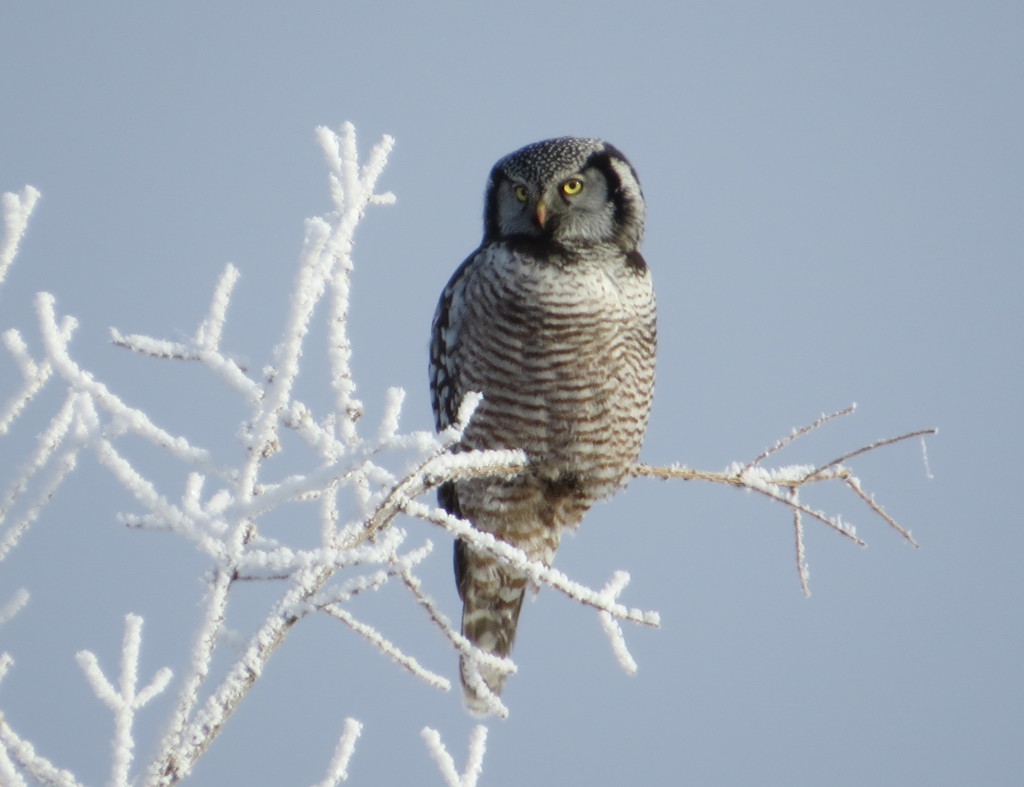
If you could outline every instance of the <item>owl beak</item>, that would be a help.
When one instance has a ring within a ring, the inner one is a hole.
[[[544,229],[547,217],[547,206],[544,200],[542,199],[538,201],[536,208],[536,214],[539,226]]]

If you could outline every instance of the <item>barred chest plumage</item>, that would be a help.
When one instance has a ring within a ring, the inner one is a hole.
[[[616,491],[639,452],[651,403],[654,372],[655,312],[650,276],[639,254],[628,255],[611,244],[591,246],[583,252],[526,242],[502,241],[482,249],[464,269],[460,289],[453,294],[450,332],[455,355],[450,361],[457,370],[453,395],[479,390],[485,396],[463,438],[467,448],[520,448],[531,458],[531,479],[478,481],[459,484],[459,500],[468,516],[524,505],[533,508],[530,497],[566,498],[561,526],[575,525],[592,503]]]

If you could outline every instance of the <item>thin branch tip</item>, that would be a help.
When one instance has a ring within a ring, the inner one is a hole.
[[[631,474],[635,477],[645,476],[663,479],[698,480],[722,484],[758,493],[789,507],[793,511],[797,570],[802,592],[809,597],[810,589],[803,534],[803,516],[808,516],[822,523],[860,546],[866,546],[866,542],[856,535],[854,528],[837,515],[831,516],[820,510],[809,507],[799,500],[798,491],[805,486],[826,481],[840,481],[869,506],[873,513],[894,529],[911,545],[918,547],[918,542],[863,489],[860,482],[846,463],[850,460],[867,453],[914,438],[921,438],[927,476],[931,478],[924,437],[938,433],[936,428],[923,429],[880,440],[845,453],[829,462],[816,466],[795,465],[772,468],[762,468],[762,463],[803,436],[838,418],[854,413],[857,407],[855,402],[848,407],[822,416],[811,423],[795,429],[745,464],[734,463],[721,472],[695,470],[683,465],[655,466],[640,463],[634,466]]]

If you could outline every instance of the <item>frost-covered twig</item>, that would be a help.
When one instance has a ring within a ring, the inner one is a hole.
[[[445,691],[451,689],[451,682],[446,678],[426,668],[414,657],[404,652],[396,645],[381,634],[372,626],[357,620],[344,606],[333,604],[324,607],[325,612],[341,621],[376,647],[386,656],[428,684]]]
[[[446,749],[439,733],[435,729],[428,727],[423,728],[421,733],[430,754],[437,764],[448,787],[475,787],[483,768],[483,759],[486,749],[487,727],[478,724],[471,732],[465,769],[462,774],[458,773],[453,759]]]
[[[13,618],[27,603],[29,599],[29,593],[25,588],[20,588],[7,603],[0,607],[0,625],[4,624]]]
[[[222,569],[215,572],[208,583],[203,612],[193,643],[188,670],[182,682],[168,728],[158,748],[158,754],[151,764],[146,784],[174,783],[178,774],[183,776],[191,768],[191,763],[182,760],[182,749],[187,727],[198,703],[201,689],[208,675],[218,637],[222,630],[231,582],[231,572]]]
[[[492,554],[517,570],[526,574],[532,582],[550,587],[583,604],[609,613],[618,618],[643,625],[659,627],[661,618],[657,612],[630,608],[616,602],[604,591],[596,591],[570,579],[562,572],[539,561],[530,560],[523,551],[495,537],[491,534],[477,530],[469,523],[456,517],[441,509],[429,507],[417,502],[410,501],[406,506],[406,513],[439,524],[456,536],[470,543],[476,548]]]
[[[346,718],[344,728],[323,780],[313,787],[333,787],[348,778],[348,765],[354,752],[355,746],[362,730],[362,724],[351,718]]]
[[[793,508],[793,514],[795,549],[795,558],[798,577],[803,594],[807,597],[811,596],[809,568],[806,558],[802,513],[800,508]],[[791,495],[795,503],[798,494],[798,489],[792,489]]]
[[[561,572],[541,562],[529,559],[523,551],[495,538],[492,534],[478,531],[468,522],[440,509],[429,507],[415,501],[407,501],[404,509],[407,514],[438,524],[476,548],[488,552],[527,575],[535,584],[548,586],[583,604],[597,609],[617,660],[627,673],[634,674],[638,667],[629,652],[617,619],[656,627],[660,625],[660,615],[656,612],[627,607],[617,602],[617,598],[630,579],[626,572],[616,572],[603,589],[596,591],[570,579]],[[507,708],[490,688],[480,673],[481,666],[506,674],[516,671],[510,659],[498,657],[477,647],[456,630],[449,619],[438,611],[432,600],[424,593],[418,580],[407,574],[403,579],[415,598],[462,656],[465,669],[464,678],[481,702],[475,712],[503,717],[508,715]]]
[[[16,733],[10,726],[2,715],[0,715],[0,750],[4,759],[15,764],[37,781],[47,787],[83,787],[71,772],[57,767],[49,760],[37,753],[34,746]]]
[[[165,689],[171,678],[171,671],[166,667],[158,670],[151,682],[142,689],[138,689],[138,666],[141,643],[142,617],[130,614],[126,618],[125,633],[122,651],[121,670],[117,689],[106,677],[99,666],[96,656],[91,651],[82,651],[77,654],[77,659],[97,697],[113,711],[115,727],[112,750],[112,773],[108,783],[113,787],[126,787],[129,783],[129,771],[133,757],[134,741],[132,730],[136,712]]]
[[[638,666],[627,648],[623,632],[616,619],[610,612],[602,608],[599,612],[599,618],[603,628],[610,641],[613,651],[620,665],[627,674],[633,674],[637,672]],[[622,571],[617,571],[601,591],[600,596],[607,604],[611,604],[618,596],[629,582],[629,573]]]
[[[70,393],[45,430],[38,436],[36,450],[24,463],[0,502],[0,527],[17,501],[24,496],[36,476],[43,475],[35,495],[27,504],[20,518],[14,521],[0,537],[0,562],[6,557],[35,520],[44,506],[52,497],[60,485],[76,465],[78,453],[84,445],[81,437],[74,428],[76,421],[75,416],[80,398],[78,394]],[[49,467],[48,476],[42,473]],[[57,454],[62,446],[64,451]]]
[[[0,283],[1,285],[17,253],[18,248],[27,229],[29,218],[41,194],[37,189],[31,186],[25,186],[20,195],[10,192],[5,192],[2,197],[2,218],[4,226],[4,235],[0,243]]]
[[[15,765],[7,753],[6,749],[0,747],[0,783],[9,787],[27,787],[27,784],[17,771]]]
[[[133,334],[125,336],[115,328],[110,329],[112,344],[155,358],[202,362],[232,388],[244,396],[250,406],[256,406],[262,393],[258,384],[247,376],[247,364],[222,353],[220,346],[227,310],[234,287],[241,274],[235,266],[228,264],[215,287],[207,315],[198,326],[190,343],[171,341]]]
[[[424,517],[422,509],[413,505],[414,500],[448,480],[459,480],[483,476],[511,476],[521,471],[526,465],[526,458],[522,451],[494,450],[450,454],[438,453],[428,459],[389,491],[368,519],[364,537],[369,537],[390,524],[400,512]]]
[[[54,297],[48,293],[39,293],[36,298],[40,330],[49,358],[56,370],[74,390],[86,394],[95,405],[111,416],[113,426],[122,432],[130,431],[137,436],[143,437],[181,461],[200,468],[206,472],[229,479],[234,477],[233,473],[213,463],[207,450],[190,445],[187,439],[181,436],[176,437],[154,424],[146,413],[128,405],[105,385],[79,366],[71,357],[66,339],[56,318]]]
[[[329,357],[332,385],[335,395],[335,412],[343,416],[337,425],[342,439],[351,442],[356,439],[355,424],[362,412],[362,405],[354,396],[355,387],[350,368],[351,346],[347,331],[350,274],[352,269],[351,255],[355,226],[367,204],[392,204],[395,198],[392,193],[374,194],[374,186],[381,174],[394,143],[393,137],[387,136],[373,149],[368,160],[362,167],[358,166],[355,130],[351,124],[345,124],[340,135],[323,126],[317,128],[317,134],[330,166],[331,191],[336,210],[341,219],[326,245],[326,252],[331,255],[333,264],[329,279],[330,291],[328,327]],[[366,200],[352,200],[352,194],[365,195]]]
[[[856,402],[846,408],[829,414],[824,414],[813,422],[802,427],[793,429],[790,434],[778,440],[771,446],[767,448],[742,468],[743,473],[758,465],[764,460],[780,451],[801,437],[817,429],[831,421],[844,416],[852,414],[856,411]]]
[[[20,333],[12,328],[2,334],[3,342],[18,366],[23,378],[22,388],[13,394],[0,412],[0,436],[4,435],[26,407],[42,389],[53,373],[52,364],[47,359],[38,363],[32,358]],[[69,341],[77,323],[73,318],[64,318],[58,328],[59,335],[64,342]]]
[[[403,574],[403,581],[421,607],[426,611],[429,618],[440,630],[461,657],[465,659],[468,666],[467,680],[474,690],[484,713],[504,718],[508,716],[508,709],[480,674],[480,668],[485,667],[501,676],[512,674],[516,671],[515,665],[510,658],[500,656],[481,649],[454,627],[450,619],[442,613],[432,599],[423,591],[422,582],[406,570]]]
[[[803,538],[803,515],[810,516],[861,546],[866,543],[856,535],[854,527],[843,520],[840,515],[830,515],[800,502],[798,491],[805,486],[824,481],[840,481],[869,506],[873,512],[903,536],[908,543],[918,546],[912,535],[863,490],[860,480],[845,463],[854,457],[911,439],[937,434],[937,429],[923,429],[880,440],[846,453],[835,459],[819,466],[795,465],[768,469],[761,467],[761,463],[802,436],[839,417],[854,413],[855,405],[843,410],[821,417],[812,423],[794,431],[744,465],[734,463],[721,472],[700,471],[681,466],[655,467],[638,463],[633,470],[633,476],[649,476],[664,479],[699,480],[725,484],[755,492],[788,506],[793,511],[796,542],[796,561],[802,589],[809,596],[808,573]]]

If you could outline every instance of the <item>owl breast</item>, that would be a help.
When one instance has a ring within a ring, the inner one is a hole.
[[[586,253],[536,256],[503,241],[481,249],[466,273],[454,340],[459,392],[480,391],[485,396],[465,433],[464,442],[467,448],[517,448],[526,451],[531,461],[529,479],[487,480],[460,485],[460,499],[474,509],[513,508],[540,494],[552,504],[565,497],[560,526],[574,525],[591,504],[619,488],[640,449],[651,401],[654,375],[654,302],[649,273],[638,254],[628,256],[613,247],[589,249]]]

